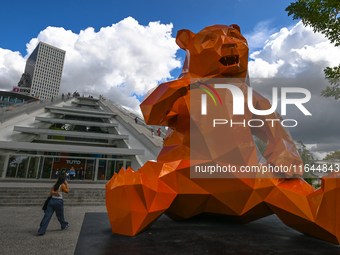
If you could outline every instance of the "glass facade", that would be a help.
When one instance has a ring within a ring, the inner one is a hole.
[[[16,177],[19,178],[26,178],[28,164],[29,162],[29,157],[27,156],[19,156],[18,159],[18,167],[16,173]]]
[[[6,167],[6,155],[0,155],[0,169],[1,177],[4,168],[6,172],[6,178],[21,178],[52,179],[56,178],[56,171],[58,171],[58,175],[65,174],[73,167],[75,170],[75,175],[72,179],[79,180],[110,180],[114,173],[118,173],[122,166],[126,168],[131,165],[131,160],[119,158],[95,158],[67,156],[61,156],[45,155],[41,156],[33,155],[8,155],[8,162]]]
[[[38,170],[40,159],[40,157],[30,157],[30,161],[28,169],[27,178],[36,178],[37,176]]]
[[[5,168],[5,164],[6,156],[2,155],[0,155],[0,179],[3,173],[3,169]]]
[[[41,178],[44,179],[49,179],[51,178],[53,162],[53,158],[51,157],[46,157],[45,159],[44,157],[44,162],[43,164]]]
[[[96,164],[95,160],[91,159],[90,159],[86,161],[85,173],[84,174],[85,176],[83,177],[87,180],[93,180],[95,175],[94,175]]]
[[[19,157],[15,156],[10,156],[9,159],[7,169],[6,177],[14,177],[16,176],[16,172],[18,164],[17,163],[17,158]]]

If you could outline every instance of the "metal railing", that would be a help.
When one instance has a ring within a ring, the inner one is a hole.
[[[48,100],[44,101],[37,101],[29,103],[22,104],[11,107],[5,108],[0,108],[0,123],[4,123],[4,122],[14,118],[23,114],[30,114],[35,111],[44,108],[45,106],[49,106],[57,104],[63,101],[67,101],[73,99],[72,97],[68,98],[66,96],[63,100],[61,97],[57,97],[59,98],[56,98],[52,101]]]
[[[105,99],[105,101],[108,101],[117,108],[124,114],[134,119],[137,117],[138,119],[138,124],[140,124],[144,126],[149,126],[145,123],[144,118],[140,113],[130,111],[124,107],[119,104],[108,99]]]
[[[105,99],[108,101],[121,111],[121,112],[130,117],[134,119],[137,117],[138,117],[138,124],[140,124],[143,126],[147,127],[148,129],[152,129],[156,130],[160,127],[158,126],[147,125],[144,119],[144,117],[143,115],[136,112],[133,112],[118,104],[108,99]],[[165,135],[167,131],[164,127],[161,127],[161,132]]]

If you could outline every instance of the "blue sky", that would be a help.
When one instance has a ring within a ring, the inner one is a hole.
[[[217,24],[238,24],[250,47],[249,74],[251,78],[315,78],[315,82],[304,85],[312,94],[312,101],[307,108],[313,114],[313,118],[305,119],[293,115],[299,118],[299,127],[291,130],[294,139],[303,141],[321,159],[327,152],[340,149],[340,139],[338,132],[340,121],[331,116],[338,116],[339,102],[332,99],[324,99],[319,95],[325,87],[323,69],[327,66],[337,66],[340,61],[340,48],[330,44],[324,36],[313,32],[311,28],[305,27],[299,20],[292,20],[284,10],[293,0],[272,1],[268,0],[240,0],[230,1],[212,0],[208,1],[196,0],[168,1],[158,0],[142,1],[64,0],[54,1],[39,0],[23,1],[2,1],[0,8],[0,89],[10,90],[16,86],[25,67],[26,60],[40,40],[67,51],[61,83],[60,93],[77,91],[83,94],[103,95],[110,99],[133,109],[138,109],[141,100],[147,91],[162,82],[176,78],[180,73],[186,53],[176,45],[175,40],[178,29],[189,29],[195,33],[207,26]],[[254,83],[253,86],[256,91],[270,96],[272,84],[268,86]],[[326,108],[328,115],[323,114]]]
[[[258,22],[268,21],[270,27],[277,30],[283,27],[291,26],[296,23],[287,14],[284,10],[292,0],[271,1],[267,0],[246,0],[224,1],[218,0],[204,1],[200,0],[168,1],[159,0],[137,1],[127,0],[123,1],[91,0],[70,0],[48,1],[35,0],[25,1],[12,0],[2,2],[0,10],[0,47],[14,51],[19,51],[22,55],[26,55],[26,44],[48,26],[62,27],[75,33],[92,26],[97,32],[102,28],[118,22],[130,16],[137,20],[142,25],[146,25],[151,21],[159,21],[164,24],[173,23],[173,37],[177,31],[184,28],[196,32],[209,25],[218,24],[238,24],[241,28],[243,33],[250,33]]]
[[[103,27],[110,26],[128,17],[132,17],[138,21],[140,25],[148,26],[149,22],[158,21],[163,24],[173,24],[172,37],[176,36],[178,30],[186,28],[196,33],[208,25],[219,24],[238,24],[241,28],[242,34],[251,34],[258,23],[264,22],[266,29],[274,32],[283,27],[290,27],[296,24],[287,14],[284,10],[292,0],[277,1],[261,0],[256,1],[248,0],[226,1],[219,0],[205,1],[200,0],[170,1],[149,0],[145,1],[129,0],[125,1],[85,0],[77,0],[43,1],[39,0],[23,1],[13,0],[2,2],[0,12],[0,48],[19,52],[23,57],[27,55],[27,43],[49,26],[60,27],[78,34],[82,30],[91,27],[97,32]],[[185,52],[179,49],[176,53],[177,58],[182,62],[185,57]],[[172,77],[176,77],[180,74],[181,68],[176,67],[170,71]],[[134,94],[140,101],[144,94]],[[258,45],[250,50],[254,52]]]

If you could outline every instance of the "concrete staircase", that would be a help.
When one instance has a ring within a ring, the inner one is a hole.
[[[104,106],[105,106],[115,113],[124,120],[125,123],[129,123],[136,130],[141,134],[142,134],[154,144],[154,146],[159,147],[159,151],[163,146],[163,137],[165,137],[167,130],[163,127],[160,126],[146,125],[144,120],[139,116],[136,116],[139,118],[138,123],[138,124],[135,123],[135,119],[136,115],[125,113],[128,111],[122,112],[112,101],[108,100],[104,100],[106,101],[100,101],[103,107]],[[161,128],[161,137],[158,137],[157,132],[158,128]],[[152,137],[151,133],[151,129],[155,130],[154,131],[154,137]]]
[[[35,187],[34,188],[0,187],[0,206],[40,206],[42,207],[45,201],[49,194],[48,189]],[[63,193],[64,205],[67,206],[79,206],[96,205],[100,206],[105,205],[105,189],[99,188],[93,188],[89,189],[85,188],[73,188],[71,192],[68,194]]]

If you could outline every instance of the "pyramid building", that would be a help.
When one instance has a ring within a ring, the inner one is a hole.
[[[53,102],[48,101],[29,104],[4,113],[0,117],[0,178],[45,179],[54,179],[56,171],[63,174],[73,167],[76,173],[75,179],[92,181],[103,180],[108,180],[123,167],[126,168],[130,166],[136,170],[149,160],[155,160],[163,144],[163,137],[152,137],[150,129],[155,127],[146,126],[140,117],[136,123],[137,114],[109,100],[101,100],[93,98],[79,97],[62,100],[58,99]]]

